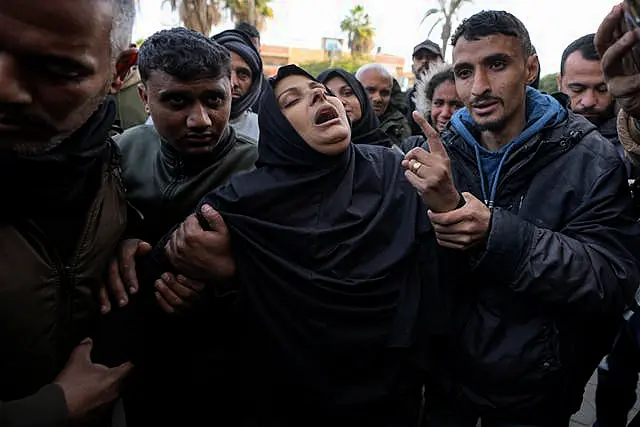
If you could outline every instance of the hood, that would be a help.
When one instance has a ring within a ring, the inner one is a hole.
[[[451,125],[462,137],[467,144],[474,150],[480,178],[480,183],[485,203],[492,209],[496,196],[497,187],[503,166],[508,161],[510,154],[525,144],[545,128],[561,124],[566,118],[569,112],[556,99],[549,95],[544,94],[530,87],[526,87],[526,123],[522,133],[497,151],[488,150],[482,146],[479,140],[480,132],[477,125],[466,107],[458,110],[451,119]]]
[[[244,112],[252,107],[259,99],[262,93],[263,75],[263,63],[260,54],[248,36],[244,32],[233,29],[224,31],[213,36],[212,39],[229,50],[242,58],[247,64],[251,70],[253,77],[251,85],[247,93],[241,97],[232,100],[231,111],[230,117],[234,119],[238,118]]]
[[[525,127],[520,135],[513,140],[509,145],[513,144],[518,145],[528,140],[547,126],[558,124],[566,118],[568,113],[566,108],[559,103],[554,97],[544,94],[533,88],[527,86],[526,93],[526,122]],[[467,143],[478,146],[484,150],[474,136],[478,134],[477,125],[466,107],[457,111],[453,116],[451,120],[451,124]]]

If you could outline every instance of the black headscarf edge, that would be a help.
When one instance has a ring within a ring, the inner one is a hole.
[[[231,29],[219,33],[211,37],[211,39],[233,52],[239,55],[252,69],[253,77],[252,83],[248,93],[244,96],[232,102],[231,118],[234,119],[238,117],[245,111],[258,102],[263,90],[263,63],[260,54],[248,36],[242,31]]]
[[[341,77],[351,88],[359,101],[361,109],[361,118],[352,124],[352,142],[356,144],[362,143],[376,145],[388,145],[387,137],[383,133],[379,131],[380,123],[376,116],[368,96],[364,87],[353,74],[343,69],[337,68],[333,68],[321,72],[318,76],[318,80],[324,84],[333,77]]]

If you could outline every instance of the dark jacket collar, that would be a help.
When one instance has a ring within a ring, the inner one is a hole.
[[[235,130],[229,125],[227,125],[217,144],[211,153],[203,155],[193,156],[186,156],[175,147],[163,138],[161,138],[161,157],[163,162],[167,167],[171,175],[177,176],[184,175],[189,176],[196,175],[209,166],[225,156],[232,148],[236,137]]]

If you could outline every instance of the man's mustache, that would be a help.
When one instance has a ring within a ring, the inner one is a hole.
[[[583,108],[585,109],[575,110],[574,109],[574,113],[582,115],[602,115],[606,112],[605,111],[597,109],[598,108]]]
[[[502,103],[502,99],[501,98],[490,95],[483,95],[472,99],[470,103],[471,107],[475,107],[479,105],[491,102],[495,102]]]
[[[4,105],[0,105],[0,123],[1,123],[26,129],[36,130],[40,133],[55,133],[56,129],[44,119],[37,115],[23,110],[19,107]]]

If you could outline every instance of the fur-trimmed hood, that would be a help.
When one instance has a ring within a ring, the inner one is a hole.
[[[413,101],[418,112],[428,119],[430,116],[432,101],[427,98],[427,87],[434,76],[443,72],[452,70],[452,65],[442,62],[435,62],[429,69],[424,71],[420,74],[420,78],[416,80],[415,87],[415,92],[413,96]]]

